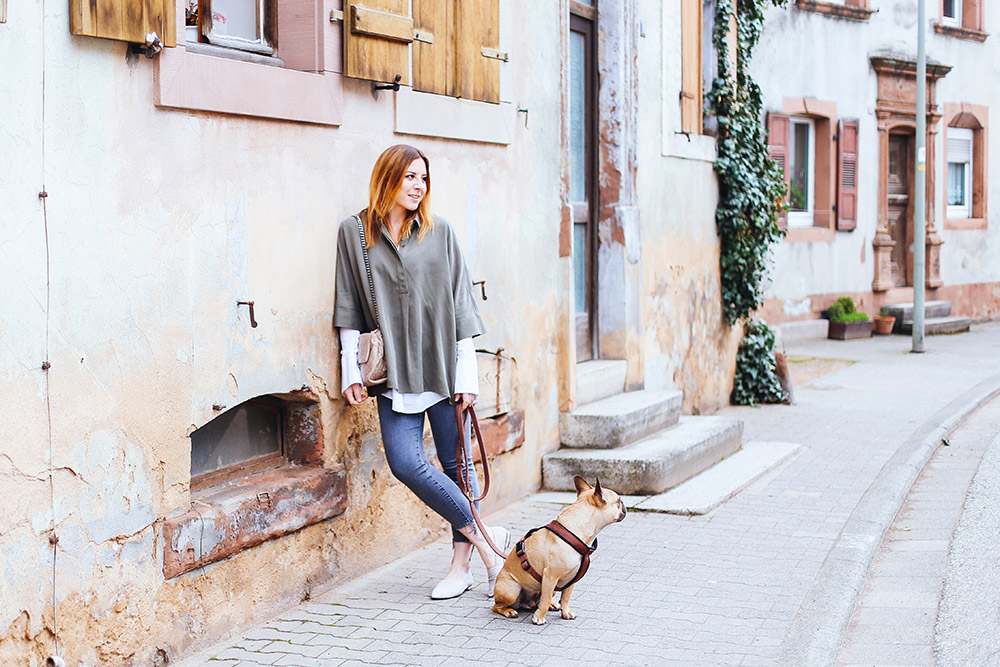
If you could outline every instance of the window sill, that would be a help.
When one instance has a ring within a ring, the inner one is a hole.
[[[182,47],[163,50],[156,60],[154,75],[155,105],[163,108],[224,113],[246,116],[328,125],[340,125],[342,116],[342,76],[333,73],[319,74],[260,64],[216,55],[207,55],[202,51],[206,45],[197,44],[193,49]]]
[[[790,243],[807,242],[833,242],[836,238],[836,233],[834,229],[826,227],[806,227],[798,228],[793,227],[785,229],[787,233],[783,240]]]
[[[192,494],[192,509],[185,514],[164,520],[162,533],[164,542],[163,575],[168,579],[229,557],[241,551],[338,515],[345,511],[347,504],[346,474],[344,470],[307,466],[285,465],[236,481]]]
[[[987,220],[986,216],[981,218],[964,218],[958,219],[954,218],[950,219],[946,218],[942,227],[947,230],[984,230],[988,228]]]
[[[513,109],[509,102],[494,104],[414,91],[411,87],[402,87],[395,94],[395,133],[435,137],[467,141],[508,145],[512,142]]]
[[[184,47],[188,53],[192,53],[216,57],[226,58],[239,61],[284,68],[285,64],[280,58],[263,54],[200,42],[186,42]]]
[[[823,0],[796,0],[796,8],[807,11],[810,11],[836,17],[860,21],[867,21],[876,11],[865,7],[841,5],[822,1]]]
[[[933,23],[934,31],[938,34],[979,42],[984,42],[990,34],[983,31],[956,26],[948,25],[938,22]]]
[[[674,132],[667,135],[662,154],[666,157],[714,163],[717,158],[717,142],[714,136]]]

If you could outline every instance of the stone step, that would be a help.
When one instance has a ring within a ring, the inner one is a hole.
[[[969,318],[961,316],[950,316],[948,317],[938,317],[925,319],[924,326],[925,335],[942,335],[966,332],[970,329],[971,321]],[[907,335],[912,335],[912,331],[913,325],[912,320],[901,324],[897,322],[893,329],[894,333],[899,333]]]
[[[655,391],[642,390],[618,394],[582,405],[575,410],[560,415],[560,436],[563,446],[577,448],[613,448],[626,445],[675,424],[679,417],[683,393],[679,391]]]
[[[576,401],[578,405],[585,405],[614,395],[623,392],[627,368],[627,360],[602,360],[585,361],[576,365],[577,394]]]
[[[566,491],[574,488],[573,477],[580,474],[590,482],[599,477],[603,485],[621,494],[658,494],[681,483],[737,451],[740,447],[743,431],[743,420],[717,416],[682,416],[677,425],[638,442],[614,449],[588,450],[563,449],[542,457],[543,488],[554,491]]]
[[[896,322],[894,332],[899,332],[898,327],[905,322],[912,322],[914,305],[912,301],[903,303],[889,304],[884,305],[881,310],[885,314],[896,318]],[[943,300],[925,301],[925,319],[933,318],[946,317],[951,314],[952,302]]]
[[[718,507],[757,480],[801,451],[802,446],[794,443],[779,442],[749,441],[738,451],[720,462],[665,493],[638,500],[631,507],[642,510],[684,515],[703,515]]]

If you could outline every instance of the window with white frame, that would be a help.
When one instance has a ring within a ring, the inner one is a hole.
[[[945,25],[962,26],[962,8],[963,0],[942,0],[942,21]]]
[[[788,227],[811,227],[814,223],[815,179],[815,122],[812,118],[792,116],[789,122],[788,166],[789,172],[789,202]]]
[[[967,218],[971,217],[972,209],[973,153],[974,132],[970,129],[949,127],[947,133],[947,158],[948,162],[947,175],[947,217],[952,219]]]

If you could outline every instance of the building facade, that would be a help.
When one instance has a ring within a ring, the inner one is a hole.
[[[33,1],[4,4],[0,19],[0,174],[0,278],[5,297],[0,308],[0,483],[9,501],[0,518],[0,663],[37,665],[58,649],[71,665],[164,664],[359,572],[374,568],[444,534],[444,525],[391,477],[382,455],[373,405],[347,409],[340,395],[339,354],[331,326],[336,229],[341,220],[365,206],[370,168],[385,146],[403,142],[420,146],[431,158],[433,210],[455,225],[489,331],[481,339],[481,413],[495,465],[494,508],[539,488],[541,455],[559,447],[558,414],[575,406],[578,368],[588,360],[624,360],[624,388],[682,388],[686,412],[711,412],[728,401],[738,335],[721,319],[713,143],[701,119],[704,77],[713,57],[701,35],[710,16],[697,0],[537,3],[526,0],[259,0],[255,3],[107,0]]]
[[[917,14],[917,0],[795,0],[770,11],[752,67],[764,93],[772,155],[785,164],[786,182],[790,188],[786,239],[775,249],[772,282],[762,314],[770,323],[815,318],[837,297],[850,294],[871,316],[884,304],[913,301],[915,171]],[[990,163],[1000,146],[989,134],[991,108],[996,106],[997,73],[985,64],[997,56],[996,16],[982,0],[927,0],[926,221],[926,299],[951,301],[952,313],[980,320],[1000,315],[1000,223],[990,205],[1000,193],[988,177]]]

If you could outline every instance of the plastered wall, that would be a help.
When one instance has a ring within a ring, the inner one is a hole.
[[[61,653],[71,665],[163,664],[362,571],[392,560],[443,534],[444,525],[391,477],[380,449],[374,405],[348,410],[340,397],[339,358],[331,327],[336,228],[341,219],[365,205],[370,167],[383,147],[402,141],[420,146],[431,158],[433,209],[454,224],[474,280],[485,279],[489,299],[479,303],[488,331],[476,344],[516,358],[512,403],[526,413],[524,445],[498,458],[490,510],[533,492],[540,483],[540,456],[558,447],[558,411],[567,405],[566,385],[574,347],[562,324],[572,297],[570,259],[558,257],[562,199],[565,3],[546,5],[510,0],[503,10],[522,17],[504,76],[510,81],[510,144],[492,144],[396,134],[392,93],[373,93],[367,81],[343,81],[343,118],[339,127],[157,108],[152,61],[126,57],[124,43],[69,36],[66,6],[30,2],[11,7],[0,35],[0,148],[0,410],[0,484],[7,503],[0,515],[0,663],[39,665],[54,649],[53,627],[58,629]],[[660,3],[636,1],[619,24],[628,34],[635,81],[624,83],[633,106],[624,171],[635,183],[627,208],[635,252],[621,254],[630,280],[629,345],[641,352],[629,375],[635,387],[684,389],[686,411],[709,411],[723,404],[729,392],[736,337],[721,323],[714,219],[715,185],[710,162],[693,163],[662,154],[663,110],[662,61],[675,48],[662,32]],[[189,434],[226,408],[261,395],[304,389],[318,396],[324,436],[323,464],[347,469],[348,505],[345,514],[172,579],[163,580],[161,521],[191,509]],[[237,301],[254,299],[257,329]]]

